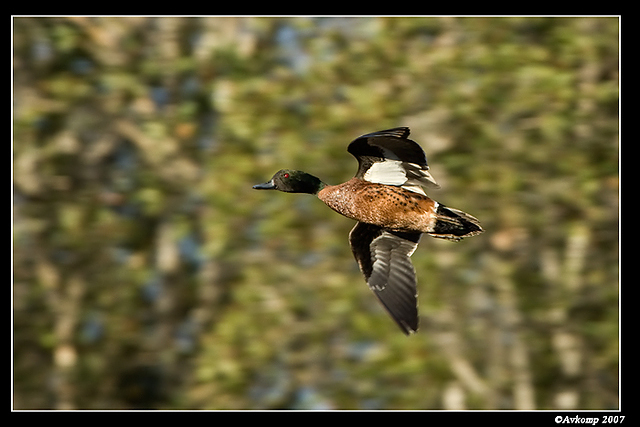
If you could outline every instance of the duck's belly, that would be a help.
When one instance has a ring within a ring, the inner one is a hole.
[[[318,197],[332,209],[345,216],[356,220],[394,230],[417,231],[425,233],[433,231],[436,217],[437,202],[423,195],[399,187],[372,183],[355,178],[343,184],[325,187],[318,193]]]

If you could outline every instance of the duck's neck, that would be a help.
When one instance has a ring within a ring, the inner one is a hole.
[[[321,190],[327,186],[327,184],[323,182],[318,178],[314,176],[309,174],[305,174],[304,178],[300,182],[303,188],[303,192],[310,194],[317,195]]]

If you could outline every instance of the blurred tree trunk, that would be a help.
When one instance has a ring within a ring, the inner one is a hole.
[[[569,313],[574,304],[572,300],[580,295],[582,284],[581,274],[583,269],[589,243],[589,230],[582,222],[574,222],[569,230],[563,257],[551,247],[545,248],[541,257],[542,269],[547,285],[551,290],[554,305],[550,307],[548,315],[550,322],[552,346],[557,355],[561,377],[554,395],[553,404],[556,409],[575,409],[579,407],[581,397],[578,386],[582,380],[584,361],[583,362],[584,346],[575,324]]]
[[[505,348],[506,359],[509,370],[508,377],[512,378],[511,387],[512,391],[513,407],[519,410],[531,410],[536,408],[529,354],[522,326],[522,319],[514,283],[511,278],[513,273],[513,264],[501,260],[496,256],[488,253],[487,258],[489,272],[493,274],[495,287],[497,291],[497,300],[499,309],[502,314],[501,318],[502,341]]]

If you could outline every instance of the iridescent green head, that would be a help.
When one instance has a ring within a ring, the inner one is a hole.
[[[277,172],[270,181],[263,184],[254,185],[253,189],[272,190],[277,190],[292,193],[300,193],[317,194],[326,184],[316,177],[302,171],[294,170],[284,169]]]

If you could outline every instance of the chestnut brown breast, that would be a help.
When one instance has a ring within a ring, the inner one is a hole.
[[[356,178],[354,178],[342,184],[333,186],[327,186],[318,193],[318,197],[330,208],[347,217],[363,222],[380,226],[387,229],[409,231],[417,231],[425,233],[433,231],[436,216],[437,202],[423,195],[405,189],[401,187],[373,183]]]

